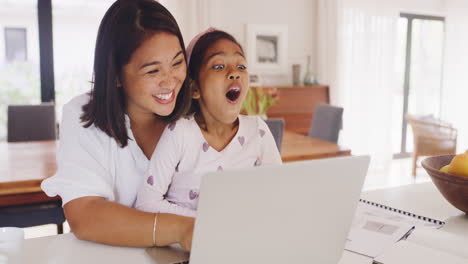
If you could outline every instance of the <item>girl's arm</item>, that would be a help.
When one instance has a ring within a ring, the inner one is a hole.
[[[165,198],[169,188],[173,182],[172,180],[177,167],[183,155],[184,137],[186,128],[184,128],[184,120],[179,120],[178,122],[170,124],[164,131],[155,150],[154,151],[141,188],[138,194],[135,207],[140,210],[147,212],[157,212],[174,214],[192,217],[196,217],[196,211],[170,202]]]
[[[174,214],[189,217],[196,217],[196,211],[192,209],[184,207],[168,201],[164,198],[164,194],[155,188],[154,189],[147,186],[143,186],[139,193],[136,206],[136,209],[141,210],[147,212],[156,212]]]
[[[115,246],[148,247],[153,245],[153,227],[155,214],[143,212],[117,203],[108,201],[102,197],[83,197],[68,202],[64,207],[64,212],[72,230],[77,238]],[[185,250],[190,250],[193,231],[194,219],[177,215],[160,213],[157,219],[157,226],[155,236],[157,246],[164,246],[175,243],[179,243]]]

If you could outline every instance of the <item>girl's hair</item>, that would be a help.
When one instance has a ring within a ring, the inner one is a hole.
[[[205,34],[200,37],[194,46],[192,51],[190,55],[190,61],[188,69],[189,76],[191,80],[192,86],[191,84],[192,94],[195,85],[199,87],[199,73],[202,66],[203,60],[206,54],[207,50],[219,40],[224,39],[228,40],[238,45],[242,52],[244,52],[242,47],[233,36],[226,32],[219,30],[215,30]],[[199,104],[197,99],[192,99],[191,107],[189,113],[199,113],[200,109]]]
[[[96,42],[94,64],[93,86],[90,95],[90,101],[82,107],[83,112],[81,120],[86,128],[94,125],[103,131],[109,136],[114,138],[121,147],[126,147],[129,139],[125,122],[126,96],[124,89],[118,85],[123,68],[129,61],[135,50],[147,39],[159,32],[166,32],[177,36],[185,57],[186,55],[182,35],[175,19],[167,9],[154,0],[117,0],[109,9],[104,16],[100,24]],[[160,116],[164,121],[169,122],[175,121],[186,113],[190,106],[191,96],[187,78],[186,78],[177,97],[175,110],[168,116]]]

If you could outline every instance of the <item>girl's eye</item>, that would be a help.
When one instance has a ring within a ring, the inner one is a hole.
[[[219,70],[224,69],[224,65],[214,65],[212,68],[216,70]]]
[[[160,71],[158,70],[152,70],[146,73],[150,74],[154,74]]]
[[[183,60],[181,60],[179,61],[174,64],[173,63],[173,67],[177,66],[182,64]]]
[[[245,70],[248,68],[246,66],[242,65],[238,65],[237,68],[241,70]]]

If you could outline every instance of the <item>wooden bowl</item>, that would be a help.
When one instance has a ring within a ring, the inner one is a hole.
[[[438,189],[448,202],[458,209],[468,214],[468,177],[460,176],[442,172],[440,170],[442,167],[449,164],[455,155],[444,155],[442,156],[437,156],[425,158],[422,162],[422,166],[427,172]]]

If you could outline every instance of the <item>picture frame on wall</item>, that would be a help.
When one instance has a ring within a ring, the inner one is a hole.
[[[249,68],[257,73],[266,74],[287,74],[287,51],[288,29],[287,25],[269,24],[246,24],[246,37],[247,57]]]
[[[258,87],[262,85],[262,80],[260,75],[255,73],[250,73],[249,76],[249,86],[254,87]]]

